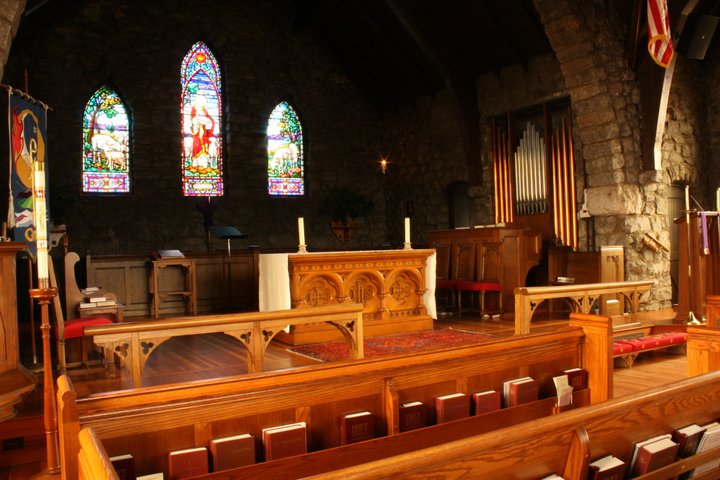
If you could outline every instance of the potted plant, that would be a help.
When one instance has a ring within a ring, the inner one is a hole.
[[[333,187],[328,189],[322,201],[319,212],[322,215],[330,217],[331,221],[331,228],[340,242],[346,241],[350,239],[357,226],[354,220],[370,212],[374,206],[373,201],[362,193],[349,187]]]

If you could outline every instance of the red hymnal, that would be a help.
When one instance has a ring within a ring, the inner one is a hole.
[[[479,392],[472,394],[474,409],[474,414],[478,415],[501,409],[501,395],[499,391],[489,390],[490,391]]]
[[[242,434],[234,436],[213,439],[210,444],[210,450],[212,455],[214,472],[255,463],[255,437],[249,434]]]
[[[110,457],[110,461],[116,472],[120,480],[135,480],[135,464],[133,456],[130,453],[126,454]]]
[[[513,380],[504,383],[504,395],[506,406],[511,407],[537,400],[538,398],[538,383],[530,377],[525,377]]]
[[[373,414],[367,411],[345,414],[340,416],[340,440],[342,445],[348,444],[371,439],[375,437],[375,420]]]
[[[588,386],[588,374],[587,370],[580,368],[570,368],[572,369],[567,369],[562,372],[568,376],[568,384],[573,387],[573,390],[576,391],[582,389],[586,389]]]
[[[612,455],[608,455],[594,461],[589,464],[589,471],[588,480],[623,480],[625,473],[625,462]]]
[[[639,476],[667,465],[673,462],[677,455],[679,445],[670,438],[663,438],[663,439],[650,443],[644,445],[639,448],[633,470],[632,476]]]
[[[414,401],[401,404],[399,408],[399,431],[403,432],[418,428],[421,428],[427,426],[427,409],[425,405],[418,401]]]
[[[169,479],[173,480],[196,475],[204,474],[209,472],[208,463],[208,452],[206,447],[198,447],[170,452],[168,460],[168,469]]]
[[[694,455],[696,451],[701,438],[706,429],[696,424],[692,424],[676,430],[672,433],[672,440],[679,444],[678,455],[680,457],[686,457]]]
[[[262,434],[265,453],[265,459],[268,461],[303,454],[307,452],[307,441],[306,426],[305,422],[296,423],[263,429]]]
[[[468,394],[460,393],[446,395],[435,398],[436,416],[437,424],[468,417],[470,414],[470,407]]]

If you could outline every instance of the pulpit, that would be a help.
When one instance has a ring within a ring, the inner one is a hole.
[[[720,294],[720,224],[718,220],[718,212],[702,212],[692,211],[688,215],[684,215],[675,221],[678,228],[678,266],[678,305],[675,323],[686,323],[691,310],[697,320],[702,320],[706,315],[706,296]]]
[[[19,355],[18,320],[17,314],[18,310],[16,284],[16,253],[28,246],[23,242],[0,242],[0,276],[3,280],[0,284],[0,421],[14,417],[14,405],[20,402],[23,396],[35,388],[35,378],[20,364]]]
[[[434,292],[435,284],[435,250],[395,250],[290,254],[269,254],[260,256],[259,302],[261,312],[286,308],[304,308],[350,302],[363,304],[364,333],[366,337],[432,329],[435,312]],[[338,340],[342,338],[337,329],[325,323],[291,326],[289,331],[279,333],[275,338],[283,343],[297,345]]]

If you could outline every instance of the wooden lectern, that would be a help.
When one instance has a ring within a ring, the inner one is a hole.
[[[691,211],[689,215],[684,215],[675,221],[678,227],[678,242],[679,252],[678,275],[678,307],[674,323],[686,323],[691,310],[696,318],[701,321],[706,317],[706,296],[720,294],[720,240],[718,220],[718,212],[705,212]]]

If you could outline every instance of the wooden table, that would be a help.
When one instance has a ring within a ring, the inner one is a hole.
[[[197,315],[196,287],[195,272],[195,260],[187,258],[160,258],[152,261],[151,277],[149,283],[150,293],[152,301],[152,311],[155,318],[159,317],[160,303],[166,296],[179,295],[184,298],[186,305],[186,310],[193,315]],[[181,268],[184,272],[184,283],[179,289],[165,290],[160,290],[160,278],[163,270],[169,268]]]

